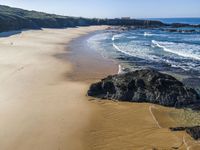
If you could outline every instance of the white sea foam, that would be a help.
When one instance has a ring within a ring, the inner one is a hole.
[[[113,36],[112,39],[113,42],[115,40],[115,36]]]
[[[91,37],[87,40],[88,43],[93,42],[100,42],[106,40],[108,40],[110,36],[110,33],[99,33],[101,34],[97,34]]]
[[[134,36],[129,36],[125,38],[129,39],[136,39],[138,37]]]
[[[154,35],[148,32],[144,32],[144,36],[152,36]]]
[[[199,46],[196,46],[183,43],[178,43],[168,42],[164,42],[153,40],[152,39],[152,43],[156,46],[163,49],[165,51],[170,53],[175,54],[182,57],[196,59],[196,60],[200,60],[200,53],[199,49],[200,50]]]
[[[112,42],[113,40],[112,44],[114,48],[118,51],[127,55],[134,56],[132,54],[126,51],[121,49],[120,47],[115,44],[115,39],[118,38],[122,37],[124,35],[122,34],[117,34],[119,35],[114,35],[112,38]]]
[[[113,41],[113,47],[117,50],[127,55],[133,56],[130,54],[132,53],[129,53],[120,49]]]
[[[195,69],[198,70],[200,69],[198,61],[200,61],[200,46],[198,42],[199,35],[185,35],[173,34],[162,34],[158,32],[154,33],[155,32],[147,32],[145,36],[152,36],[144,40],[144,32],[139,33],[134,31],[129,33],[125,32],[126,33],[115,33],[114,36],[112,32],[95,35],[88,40],[88,44],[93,47],[93,49],[100,51],[100,53],[106,56],[106,57],[115,58],[119,56],[119,53],[116,53],[116,51],[120,52],[124,54],[145,60],[148,62],[158,62],[160,63],[165,62],[170,65],[174,68],[182,68],[185,70]],[[167,42],[166,40],[174,41],[172,42]],[[119,70],[124,70],[121,68],[119,67]],[[165,38],[161,36],[167,36]],[[193,40],[195,43],[193,44]],[[112,46],[113,48],[109,47]]]
[[[136,57],[147,60],[158,61],[160,60],[160,58],[152,54],[152,50],[151,52],[150,49],[146,47],[140,45],[140,41],[135,41],[131,43],[117,43],[117,45],[114,41],[113,43],[113,47],[118,51],[127,55],[131,56]]]
[[[116,39],[120,39],[119,38],[124,36],[124,34],[115,34],[117,35],[113,35],[111,39],[113,40],[111,41],[115,41]]]

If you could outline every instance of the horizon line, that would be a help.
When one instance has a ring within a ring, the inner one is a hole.
[[[20,9],[28,11],[33,11],[43,13],[55,15],[66,17],[72,17],[83,18],[94,19],[92,18],[101,19],[119,19],[123,18],[128,17],[131,19],[180,19],[193,18],[197,19],[198,17],[200,20],[200,16],[196,17],[198,16],[188,17],[189,16],[181,17],[177,17],[179,16],[173,17],[133,17],[127,16],[111,17],[88,17],[78,16],[70,15],[72,16],[68,15],[70,16],[64,14],[56,13],[49,12],[37,10],[25,8],[17,7],[16,6],[4,5],[0,4],[0,6],[4,6],[13,8]]]

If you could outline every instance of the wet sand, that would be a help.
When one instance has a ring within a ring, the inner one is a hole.
[[[24,31],[19,34],[14,34],[13,36],[0,38],[0,68],[1,72],[0,77],[0,150],[75,150],[84,149],[83,137],[85,129],[88,125],[92,112],[90,105],[85,95],[88,85],[82,82],[73,82],[65,75],[69,72],[71,72],[72,68],[71,64],[55,57],[55,55],[60,54],[66,51],[66,47],[71,40],[78,37],[93,31],[105,29],[107,27],[101,26],[103,27],[87,27],[67,29],[49,29]]]
[[[194,141],[184,132],[171,132],[168,127],[174,127],[182,125],[179,121],[178,115],[182,110],[173,109],[150,104],[145,104],[117,102],[103,100],[103,101],[89,97],[88,96],[92,109],[92,116],[90,120],[90,124],[86,130],[85,135],[84,141],[85,145],[85,149],[90,150],[111,150],[109,149],[117,150],[126,149],[124,150],[142,149],[146,150],[147,149],[165,150],[176,149],[191,149],[199,149],[198,143],[194,143]],[[91,83],[99,80],[109,74],[116,74],[117,72],[118,64],[108,59],[104,58],[97,52],[88,48],[84,44],[87,39],[87,35],[86,37],[82,37],[72,42],[67,55],[63,56],[72,63],[73,67],[73,71],[69,75],[73,81],[81,81],[85,83]]]
[[[194,141],[191,137],[184,132],[172,132],[167,128],[180,125],[169,115],[172,113],[178,113],[179,110],[171,109],[159,106],[156,106],[148,104],[133,104],[120,102],[102,101],[92,101],[93,105],[93,108],[95,108],[96,113],[93,115],[90,126],[87,131],[86,138],[87,149],[92,150],[111,150],[109,149],[118,150],[124,149],[129,150],[137,149],[148,150],[171,150],[175,149],[184,150],[199,150],[199,143]]]
[[[48,29],[31,31],[27,31],[8,37],[0,38],[0,67],[1,71],[0,78],[0,132],[0,149],[5,150],[78,150],[110,150],[157,149],[161,150],[176,149],[191,149],[195,147],[193,140],[183,132],[176,133],[169,131],[168,127],[180,125],[175,118],[171,116],[172,112],[178,113],[179,110],[166,108],[149,104],[125,103],[106,101],[99,101],[85,95],[90,84],[110,74],[116,74],[118,65],[114,61],[102,57],[96,51],[92,51],[82,48],[81,44],[76,43],[78,37],[83,36],[93,31],[107,29],[106,25],[101,27],[85,27],[69,29]],[[71,45],[74,39],[75,43]]]

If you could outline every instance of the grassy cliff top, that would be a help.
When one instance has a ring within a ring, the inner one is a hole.
[[[22,17],[27,18],[38,18],[43,19],[50,18],[54,17],[52,18],[68,18],[65,16],[58,15],[52,14],[50,14],[42,12],[34,11],[30,11],[18,8],[9,7],[9,6],[0,5],[0,13],[1,15],[10,16]]]

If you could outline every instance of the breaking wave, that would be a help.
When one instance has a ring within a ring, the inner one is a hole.
[[[167,52],[178,55],[179,56],[183,57],[190,58],[198,60],[200,60],[200,50],[199,46],[192,45],[183,43],[165,42],[157,41],[156,40],[152,40],[152,43],[153,45],[162,49],[166,52]]]

